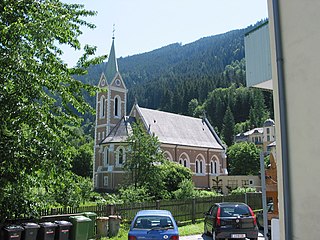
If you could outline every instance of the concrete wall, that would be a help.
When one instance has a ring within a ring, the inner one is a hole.
[[[287,121],[284,126],[280,126],[279,111],[279,104],[276,61],[273,22],[272,0],[268,0],[270,28],[270,38],[272,57],[272,65],[274,84],[274,92],[278,167],[278,181],[282,183],[283,160],[282,157],[283,147],[287,147],[289,168],[284,170],[289,172],[289,195],[284,196],[282,184],[279,183],[280,239],[318,239],[319,235],[318,231],[319,227],[320,211],[317,211],[320,194],[316,186],[320,186],[320,163],[319,159],[320,153],[320,149],[318,145],[320,141],[320,131],[318,126],[320,121],[319,95],[320,89],[320,81],[318,71],[320,63],[320,41],[319,20],[320,0],[314,0],[300,1],[302,0],[279,1],[280,15],[280,23],[282,39],[284,74],[285,104],[287,117]],[[290,236],[285,236],[284,231],[284,214],[288,211],[291,216],[288,222],[291,226],[291,231]],[[288,142],[287,146],[283,146],[283,137],[280,132],[281,127],[287,127],[287,138]],[[291,204],[291,209],[284,209],[283,202],[283,198],[288,199]]]

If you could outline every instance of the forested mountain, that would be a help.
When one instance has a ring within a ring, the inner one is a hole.
[[[198,116],[203,114],[203,111],[207,112],[207,116],[219,132],[223,132],[224,123],[223,121],[226,110],[229,107],[236,123],[241,126],[238,131],[258,125],[268,116],[273,113],[271,93],[262,92],[258,90],[247,89],[240,86],[245,86],[244,34],[255,26],[250,26],[244,29],[235,30],[222,34],[202,38],[194,42],[184,45],[176,43],[145,53],[118,59],[119,70],[128,88],[128,107],[127,112],[130,110],[135,98],[140,106],[188,115]],[[88,74],[80,79],[84,82],[97,85],[102,72],[106,67],[106,63],[90,67]],[[262,97],[258,107],[255,101],[257,95]],[[91,103],[94,107],[94,98],[90,98]],[[261,112],[257,113],[259,108]]]

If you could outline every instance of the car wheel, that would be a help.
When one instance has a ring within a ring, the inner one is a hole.
[[[250,240],[258,240],[258,238],[250,238]]]

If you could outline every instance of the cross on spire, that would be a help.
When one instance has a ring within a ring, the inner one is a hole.
[[[114,37],[115,29],[115,24],[113,24],[113,29],[112,33],[113,33],[112,39],[116,38]]]

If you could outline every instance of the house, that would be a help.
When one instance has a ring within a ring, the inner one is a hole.
[[[269,20],[267,34],[264,41],[258,39],[250,45],[253,51],[263,48],[262,43],[269,41],[269,51],[263,53],[270,58],[270,64],[257,66],[258,61],[266,56],[260,55],[258,51],[250,62],[246,55],[246,63],[256,65],[256,73],[266,72],[265,67],[272,70],[269,78],[261,78],[263,84],[272,81],[274,101],[277,151],[276,150],[279,208],[279,224],[280,234],[277,239],[289,240],[296,239],[318,239],[319,222],[314,220],[319,218],[320,214],[316,211],[320,197],[320,192],[314,188],[320,184],[320,177],[319,173],[320,167],[319,128],[318,128],[320,116],[319,101],[320,82],[318,72],[319,67],[320,35],[318,29],[320,4],[317,0],[304,1],[296,0],[287,1],[273,0],[267,0]]]
[[[193,173],[193,180],[195,187],[202,188],[210,188],[210,176],[227,175],[226,150],[213,128],[205,117],[201,119],[167,112],[140,107],[137,103],[134,104],[128,116],[126,115],[127,101],[127,89],[124,81],[118,69],[113,37],[112,44],[105,73],[101,74],[100,80],[98,85],[102,90],[97,93],[96,98],[96,121],[95,132],[94,161],[93,171],[94,177],[94,189],[102,191],[111,191],[116,190],[123,181],[126,174],[123,168],[123,164],[126,160],[127,144],[126,139],[132,132],[131,125],[139,119],[143,124],[147,132],[158,137],[160,143],[160,147],[168,160],[181,164],[185,167],[190,168]]]
[[[257,128],[252,129],[246,132],[237,134],[235,137],[235,142],[252,142],[256,145],[263,148],[264,153],[268,152],[268,145],[275,141],[275,124],[273,120],[272,119],[268,119],[264,122],[263,127]]]

